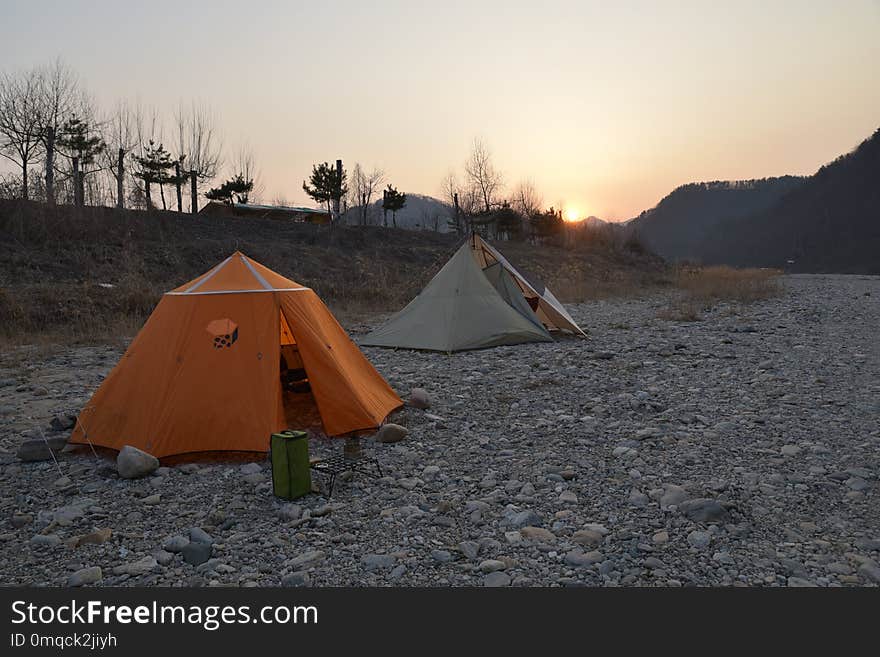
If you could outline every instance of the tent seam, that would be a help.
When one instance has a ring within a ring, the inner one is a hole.
[[[211,278],[217,273],[231,260],[232,256],[228,256],[224,261],[219,264],[212,270],[203,278],[199,281],[190,287],[185,290],[184,293],[188,293],[192,292],[197,289],[203,284]]]
[[[271,290],[274,288],[266,280],[262,275],[258,273],[245,256],[242,254],[240,257],[246,266],[265,290]]]

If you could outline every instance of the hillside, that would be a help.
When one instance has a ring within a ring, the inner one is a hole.
[[[57,207],[18,201],[0,201],[0,318],[0,336],[20,336],[24,333],[60,333],[85,338],[134,334],[164,292],[204,272],[237,249],[285,275],[314,288],[335,311],[347,316],[397,310],[410,300],[453,253],[460,239],[456,235],[377,227],[321,226],[262,219],[192,216],[166,212],[119,211],[114,209]],[[597,243],[570,250],[519,243],[502,243],[501,248],[514,263],[548,283],[563,301],[603,295],[613,287],[639,285],[665,272],[661,259],[614,244]]]
[[[790,176],[757,180],[700,182],[682,185],[661,200],[656,207],[627,222],[627,228],[635,233],[650,248],[669,260],[707,261],[707,254],[723,233],[746,218],[771,207],[788,192],[802,184],[805,178]]]
[[[803,184],[792,190],[771,207],[749,218],[734,229],[725,230],[716,244],[710,246],[706,253],[707,261],[739,265],[782,266],[786,264],[791,271],[813,272],[880,273],[880,129],[852,152],[823,167]]]
[[[798,272],[880,273],[880,134],[880,129],[855,150],[822,167],[815,175],[805,178],[789,176],[750,181],[694,183],[677,188],[656,206],[627,223],[626,229],[636,235],[650,248],[669,260],[690,260],[704,263],[783,268]]]
[[[453,215],[453,210],[449,205],[438,199],[431,196],[413,193],[407,193],[407,202],[405,207],[396,213],[396,223],[399,228],[445,232],[449,231],[448,221]],[[382,225],[384,220],[381,198],[371,204],[369,215],[371,225]],[[347,211],[344,216],[345,222],[350,225],[355,225],[360,222],[361,218],[356,209]],[[387,220],[390,227],[392,224],[392,216],[389,211]]]

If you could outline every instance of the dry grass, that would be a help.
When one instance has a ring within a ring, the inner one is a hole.
[[[712,266],[708,267],[681,267],[677,269],[672,281],[676,287],[683,290],[692,298],[708,302],[723,301],[746,303],[768,299],[779,296],[781,289],[778,279],[781,271],[770,269],[738,269],[727,266]]]
[[[582,241],[569,248],[551,246],[537,247],[522,243],[508,243],[503,245],[504,253],[517,267],[534,274],[552,290],[555,296],[565,303],[580,303],[612,298],[641,296],[669,283],[666,264],[658,257],[633,248],[628,242],[608,239],[597,239],[590,241]]]
[[[658,318],[669,321],[684,322],[692,322],[699,321],[702,317],[701,313],[703,308],[692,300],[680,299],[658,312]]]
[[[0,202],[0,341],[7,345],[50,341],[100,343],[135,334],[165,292],[195,277],[238,249],[291,278],[312,286],[327,303],[355,315],[396,310],[413,297],[424,283],[420,276],[434,261],[448,257],[454,238],[442,235],[372,229],[336,228],[332,233],[325,227],[260,220],[219,219],[159,212],[148,213],[96,208],[49,208],[38,204]]]
[[[547,283],[557,298],[566,303],[581,303],[606,299],[639,297],[649,293],[666,284],[666,278],[659,272],[653,275],[640,276],[633,272],[628,275],[619,276],[614,278],[604,278],[592,279],[576,276],[569,278],[557,278],[554,284]]]
[[[33,285],[10,288],[0,288],[0,314],[4,319],[0,331],[0,342],[11,344],[72,343],[104,343],[122,337],[135,335],[161,296],[161,292],[144,284],[133,284],[124,280],[119,285],[106,289],[94,284],[83,283],[79,284]]]
[[[107,208],[49,207],[34,203],[0,201],[0,344],[21,344],[51,342],[104,343],[135,335],[165,291],[199,275],[237,249],[294,280],[312,287],[344,323],[363,322],[379,313],[392,313],[408,303],[453,254],[460,240],[453,235],[372,227],[324,227],[258,219],[210,218],[165,212],[120,211]],[[583,239],[568,248],[507,241],[502,248],[512,262],[548,285],[563,302],[569,303],[640,294],[668,283],[668,270],[660,259],[622,242],[587,233]]]
[[[455,236],[413,231],[340,227],[331,232],[316,226],[259,220],[223,219],[101,209],[48,208],[34,204],[0,204],[0,346],[31,344],[109,343],[135,335],[165,291],[197,276],[238,248],[265,264],[314,288],[344,323],[363,323],[378,313],[394,312],[410,301],[450,257],[459,242]],[[632,244],[585,232],[581,240],[568,248],[509,241],[502,246],[510,260],[548,285],[562,302],[573,303],[651,294],[663,289],[680,290],[679,298],[659,315],[675,321],[694,321],[719,302],[744,304],[780,294],[776,271],[717,267],[670,267]]]
[[[659,318],[674,321],[699,321],[702,317],[702,313],[711,309],[721,302],[739,306],[776,297],[783,293],[778,277],[781,271],[769,269],[739,269],[727,266],[711,266],[705,267],[679,266],[672,273],[670,280],[672,286],[682,293],[658,314]]]

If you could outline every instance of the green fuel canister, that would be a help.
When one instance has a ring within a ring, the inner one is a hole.
[[[308,434],[304,431],[287,430],[277,433],[272,433],[270,441],[270,453],[272,465],[273,492],[275,496],[289,500],[297,499],[311,492],[311,479],[308,442]]]

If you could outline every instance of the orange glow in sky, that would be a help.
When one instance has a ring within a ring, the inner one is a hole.
[[[583,217],[576,207],[572,206],[568,206],[564,212],[564,220],[568,222],[578,222],[583,220]]]

